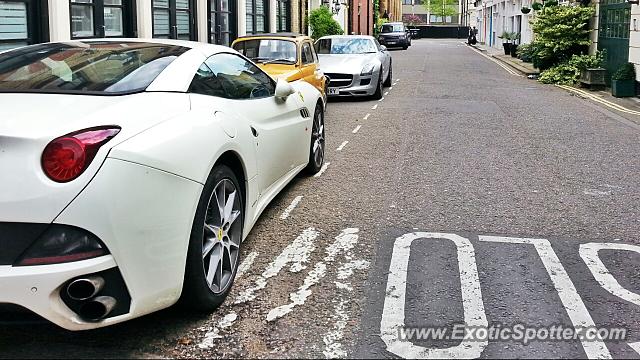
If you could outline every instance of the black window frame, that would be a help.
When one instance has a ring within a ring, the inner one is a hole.
[[[276,32],[291,32],[291,0],[276,0]],[[283,16],[281,13],[281,8],[284,8],[284,28],[280,26],[283,24]]]
[[[73,10],[73,6],[88,6],[92,8],[93,16],[93,36],[74,36],[72,26],[70,26],[70,36],[72,40],[83,39],[108,38],[122,38],[137,37],[137,23],[136,0],[122,0],[122,5],[105,5],[103,0],[95,0],[91,3],[74,3],[73,0],[69,0],[69,22],[72,23]],[[104,19],[104,7],[111,8],[118,8],[122,9],[123,23],[123,34],[118,36],[106,36],[106,29]]]
[[[229,4],[229,11],[222,11],[213,8],[212,3],[215,2],[217,7],[221,5],[221,0],[207,0],[207,4],[208,42],[211,43],[220,45],[231,46],[231,44],[237,37],[237,0],[228,0]],[[216,17],[215,23],[219,23],[219,16],[224,13],[229,13],[229,44],[226,44],[221,41],[221,37],[222,31],[214,31],[213,26],[214,22],[212,17]]]
[[[178,40],[177,19],[177,12],[188,12],[190,16],[189,33],[189,41],[198,41],[197,26],[197,9],[195,0],[188,0],[189,4],[189,10],[177,9],[176,0],[167,0],[169,4],[168,8],[155,6],[155,0],[151,0],[152,34],[152,38],[162,38],[155,35],[155,21],[154,13],[156,9],[169,11],[169,39]]]
[[[314,47],[312,43],[308,42],[303,42],[300,47],[300,61],[301,65],[307,65],[312,64],[316,62],[316,57],[314,53]],[[309,46],[309,51],[311,55],[311,61],[305,62],[303,59],[304,50],[305,46]]]
[[[12,44],[20,42],[24,42],[28,45],[30,45],[49,41],[48,1],[30,0],[9,0],[10,2],[25,3],[27,16],[27,38],[13,39],[6,39],[0,40],[0,44]]]
[[[192,88],[198,74],[198,72],[195,73],[189,86],[187,92],[197,94],[231,100],[238,101],[247,101],[263,99],[275,97],[276,81],[264,71],[244,56],[233,53],[224,52],[220,52],[211,56],[204,61],[198,68],[199,69],[204,65],[209,71],[214,72],[211,68],[208,63],[213,59],[218,56],[226,56],[224,55],[233,56],[239,58],[251,65],[255,70],[263,75],[268,80],[270,85],[272,89],[271,93],[267,96],[251,98],[246,98],[226,97],[214,95],[196,91]]]
[[[270,32],[270,23],[269,19],[270,9],[270,1],[268,0],[247,0],[247,3],[251,1],[253,13],[249,13],[247,10],[245,13],[246,24],[249,23],[249,17],[251,17],[252,25],[252,32],[246,31],[246,35],[257,34],[262,34]],[[264,17],[264,31],[256,31],[256,25],[257,23],[256,18],[259,16]],[[256,8],[256,2],[261,1],[264,3],[264,14],[258,14],[255,12]],[[246,29],[246,25],[245,26],[245,31]]]

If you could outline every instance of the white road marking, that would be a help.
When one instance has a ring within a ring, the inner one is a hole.
[[[351,249],[356,245],[358,238],[357,234],[359,230],[356,228],[344,229],[335,239],[336,240],[325,249],[326,255],[323,260],[315,264],[314,268],[311,270],[305,279],[303,285],[299,287],[297,291],[290,294],[290,303],[277,307],[271,310],[267,316],[267,321],[273,321],[286,315],[292,311],[297,306],[303,305],[308,297],[313,293],[310,288],[318,283],[326,274],[327,267],[326,263],[330,263],[334,261],[336,256]]]
[[[620,105],[601,98],[594,94],[592,94],[583,90],[564,85],[556,85],[556,86],[566,90],[577,94],[582,97],[587,98],[606,106],[612,109],[622,112],[634,115],[640,115],[640,111],[629,109]]]
[[[367,113],[363,119],[363,120],[367,120],[370,116],[372,114],[368,113]]]
[[[475,52],[489,60],[493,62],[502,68],[510,74],[516,76],[521,77],[525,77],[511,68],[507,65],[503,64],[499,61],[494,58],[487,55],[478,50],[474,49],[476,48],[469,47],[471,50]]]
[[[604,196],[611,195],[611,191],[603,191],[595,189],[586,189],[582,192],[586,195],[597,196]]]
[[[349,143],[349,141],[345,141],[335,150],[338,151],[342,151],[345,146]]]
[[[382,340],[386,343],[388,351],[404,358],[479,358],[488,343],[487,339],[481,342],[464,340],[458,345],[448,348],[427,348],[413,344],[410,340],[400,339],[399,332],[404,327],[408,263],[410,256],[410,249],[412,242],[418,239],[449,239],[456,245],[461,285],[462,301],[464,313],[464,320],[467,327],[487,327],[488,323],[484,309],[475,256],[474,248],[469,240],[458,235],[437,233],[410,233],[397,238],[394,245],[387,283],[386,294],[380,327]]]
[[[344,264],[338,269],[338,273],[337,278],[340,280],[345,280],[351,276],[352,276],[355,270],[366,270],[369,266],[369,262],[365,260],[353,260]]]
[[[375,104],[372,108],[372,110],[376,110],[378,108],[378,104]]]
[[[346,358],[348,353],[344,349],[340,341],[344,338],[344,330],[346,327],[349,316],[345,309],[345,305],[348,301],[342,298],[334,307],[334,311],[335,315],[333,317],[334,323],[333,330],[329,332],[323,337],[323,341],[325,344],[325,349],[323,353],[327,359]]]
[[[640,342],[636,342],[632,343],[628,343],[628,344],[636,353],[640,354]]]
[[[550,243],[547,239],[539,239],[517,238],[490,236],[479,236],[479,241],[490,242],[521,244],[529,244],[534,246],[546,269],[576,331],[580,328],[595,328],[595,324],[574,285],[553,249]],[[610,359],[611,355],[608,350],[605,344],[602,340],[583,340],[582,345],[588,358],[593,359]]]
[[[303,196],[301,195],[295,198],[289,206],[285,209],[280,217],[281,220],[285,220],[289,217],[291,212],[293,211],[303,198]]]
[[[393,88],[393,86],[389,87],[389,90],[392,90]],[[395,84],[396,83],[392,84],[395,85]]]
[[[385,98],[384,95],[382,98],[378,100],[378,102],[382,102]]]
[[[598,256],[599,250],[617,250],[630,251],[640,253],[640,246],[627,244],[605,243],[589,243],[585,244],[580,244],[579,253],[585,263],[598,283],[606,290],[610,293],[620,298],[629,302],[640,306],[640,295],[624,288],[619,283],[612,275]]]
[[[243,276],[250,268],[254,262],[259,253],[255,252],[250,252],[245,258],[238,267],[236,278],[237,279]]]
[[[349,284],[341,282],[335,281],[334,284],[335,284],[337,289],[342,290],[353,291],[353,287]]]
[[[360,130],[361,126],[362,125],[358,125],[352,132],[354,134],[355,134]]]
[[[314,177],[320,177],[327,169],[330,164],[330,162],[325,162],[324,164],[318,173],[315,174]]]
[[[389,91],[388,91],[384,93],[384,96],[387,96],[389,93]]]
[[[298,272],[306,268],[304,264],[308,262],[310,254],[315,250],[315,246],[314,242],[320,233],[312,227],[306,229],[290,244],[266,267],[264,271],[255,282],[254,286],[249,288],[242,292],[235,300],[235,304],[245,303],[254,299],[257,297],[257,292],[265,288],[269,279],[275,276],[287,265],[291,263],[290,271],[294,272]]]
[[[204,349],[208,349],[212,347],[215,339],[224,338],[220,334],[220,330],[229,327],[235,322],[237,318],[237,313],[231,312],[219,321],[218,325],[211,330],[206,333],[202,341],[198,346],[199,348]]]

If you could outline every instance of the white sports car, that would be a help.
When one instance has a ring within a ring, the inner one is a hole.
[[[324,162],[324,103],[318,90],[304,82],[275,81],[248,60],[230,48],[194,42],[162,40],[120,39],[41,44],[0,53],[0,266],[0,305],[23,307],[64,328],[71,330],[91,329],[117,323],[168,307],[180,300],[198,310],[211,311],[221,304],[230,290],[238,267],[240,245],[266,206],[282,188],[301,171],[318,173]]]

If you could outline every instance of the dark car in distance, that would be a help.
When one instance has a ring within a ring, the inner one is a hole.
[[[407,30],[406,26],[401,22],[395,22],[393,23],[386,23],[381,26],[378,38],[379,43],[389,48],[400,47],[406,50],[411,44],[411,37]]]

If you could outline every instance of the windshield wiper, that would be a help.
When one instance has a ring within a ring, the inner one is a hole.
[[[281,58],[277,59],[273,59],[266,61],[263,62],[263,64],[268,64],[276,62],[283,62],[293,64],[297,63],[296,62],[292,60]]]

